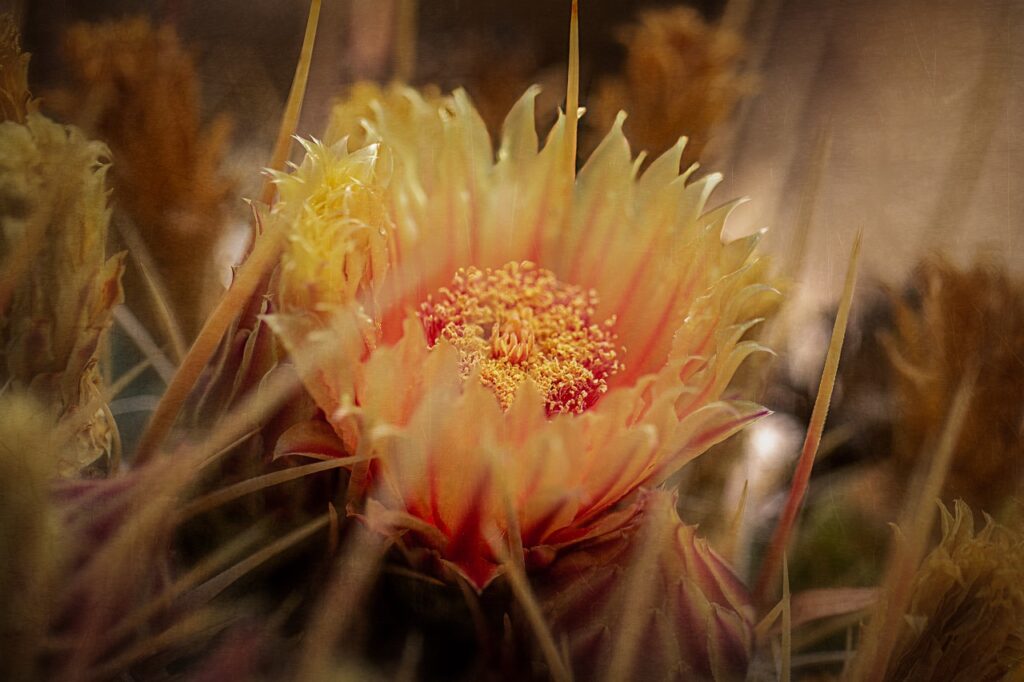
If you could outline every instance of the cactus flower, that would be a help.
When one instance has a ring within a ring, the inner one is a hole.
[[[361,122],[363,146],[350,150],[346,138],[306,142],[306,159],[291,173],[277,176],[280,199],[271,218],[288,234],[270,324],[291,354],[326,422],[298,425],[278,442],[278,452],[366,454],[373,462],[352,481],[367,497],[360,511],[371,524],[429,552],[442,574],[458,574],[479,590],[501,572],[509,551],[521,552],[528,568],[547,566],[562,550],[620,527],[635,515],[642,487],[655,487],[689,461],[768,411],[724,393],[739,364],[762,347],[744,336],[776,299],[754,250],[760,235],[723,244],[722,227],[735,202],[707,211],[706,203],[719,175],[691,180],[692,169],[679,175],[682,141],[640,173],[618,120],[577,176],[567,161],[564,117],[540,146],[534,124],[535,89],[528,90],[509,113],[497,151],[465,93],[430,99],[398,87],[380,98]],[[353,125],[335,121],[329,130],[353,130]]]

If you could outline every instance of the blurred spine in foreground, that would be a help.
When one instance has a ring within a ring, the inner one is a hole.
[[[0,596],[4,596],[4,607],[0,613],[0,678],[15,681],[33,679],[34,661],[42,637],[48,630],[52,604],[46,597],[53,588],[61,537],[48,500],[48,488],[54,464],[53,445],[47,435],[54,427],[41,404],[23,395],[0,396],[0,410],[4,416],[0,423],[0,554],[5,558],[0,564]]]

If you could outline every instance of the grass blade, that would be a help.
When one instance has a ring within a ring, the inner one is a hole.
[[[810,421],[784,510],[777,525],[757,579],[754,590],[755,603],[763,605],[769,598],[769,591],[774,583],[796,521],[797,516],[807,491],[813,466],[824,428],[838,369],[839,362],[856,284],[857,268],[861,245],[861,236],[859,232],[852,247],[843,293],[835,320],[817,395]]]

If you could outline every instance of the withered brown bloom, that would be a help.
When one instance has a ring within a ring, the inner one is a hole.
[[[142,17],[107,23],[74,25],[66,34],[65,49],[73,83],[69,89],[52,95],[53,107],[108,144],[114,155],[113,181],[116,203],[139,233],[170,296],[171,305],[187,336],[198,330],[211,298],[218,289],[212,255],[225,225],[227,205],[234,185],[221,170],[231,124],[223,115],[203,125],[199,87],[194,60],[170,26],[155,27]],[[129,292],[135,292],[139,300],[128,300],[137,313],[150,306],[137,276],[130,280]],[[139,316],[153,328],[152,320],[143,313]]]
[[[708,23],[692,8],[676,7],[643,12],[638,23],[621,32],[627,53],[623,74],[600,82],[590,105],[592,130],[605,131],[623,109],[629,113],[624,129],[634,148],[648,151],[653,158],[673,146],[681,135],[689,138],[683,163],[688,164],[700,158],[716,126],[728,118],[739,99],[753,88],[752,79],[739,70],[745,47],[742,38],[732,30]]]
[[[962,501],[957,501],[953,512],[942,509],[943,541],[924,561],[914,581],[911,604],[886,677],[890,681],[943,680],[951,682],[974,682],[1016,679],[1006,676],[1024,664],[1024,551],[1024,537],[987,519],[984,527],[976,533],[972,512]]]
[[[898,477],[905,481],[945,417],[951,397],[965,372],[975,365],[979,375],[944,490],[944,499],[960,497],[972,506],[997,515],[1003,502],[1021,485],[1024,457],[1024,361],[1024,289],[1002,269],[981,264],[964,270],[936,258],[920,266],[915,280],[920,290],[920,305],[898,300],[895,310],[895,332],[887,341],[894,367],[897,415],[894,427],[894,463]]]

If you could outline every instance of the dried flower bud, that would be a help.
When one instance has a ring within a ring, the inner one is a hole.
[[[706,23],[693,8],[675,8],[642,13],[639,24],[622,33],[627,52],[624,76],[607,79],[599,84],[591,108],[593,112],[593,129],[602,132],[608,128],[622,109],[629,112],[625,130],[633,146],[651,153],[653,158],[674,145],[680,136],[688,136],[686,165],[699,158],[715,126],[728,118],[737,101],[753,87],[750,78],[738,73],[744,47],[741,37],[730,30]]]
[[[674,496],[661,491],[644,493],[637,516],[620,532],[606,536],[559,557],[548,569],[536,577],[536,591],[556,636],[567,636],[574,668],[579,679],[596,679],[623,655],[622,663],[632,679],[743,680],[753,646],[753,609],[747,590],[723,560],[676,515]]]
[[[936,680],[959,682],[1012,679],[1008,675],[1024,663],[1024,537],[988,519],[984,528],[975,533],[973,516],[968,506],[957,500],[953,513],[942,509],[943,541],[924,561],[915,578],[910,606],[885,679],[893,681]]]
[[[187,334],[196,332],[218,286],[212,255],[225,225],[227,204],[234,186],[221,169],[231,124],[223,115],[208,125],[202,124],[199,85],[192,55],[182,46],[172,26],[153,27],[147,19],[135,18],[99,24],[77,24],[69,30],[64,42],[74,86],[49,98],[57,110],[109,145],[114,155],[113,180],[116,204],[129,218],[145,243],[170,296],[174,312]],[[151,328],[160,328],[144,314],[149,299],[129,302]],[[146,291],[141,285],[128,290]]]

